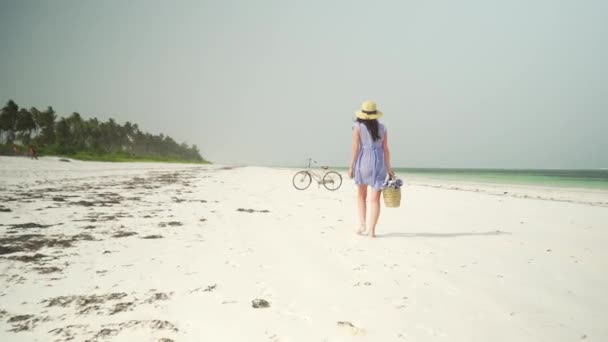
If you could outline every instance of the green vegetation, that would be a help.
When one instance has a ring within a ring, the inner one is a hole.
[[[68,117],[57,118],[55,111],[49,106],[44,112],[34,108],[29,109],[21,108],[10,99],[0,112],[0,155],[13,155],[13,145],[19,146],[22,151],[27,151],[27,146],[34,145],[37,149],[39,155],[46,155],[67,156],[74,159],[104,161],[139,161],[172,162],[207,163],[201,156],[196,145],[179,144],[170,137],[162,134],[156,135],[140,131],[138,125],[127,122],[122,126],[111,119],[106,122],[101,122],[96,118],[85,120],[78,113],[74,113]]]

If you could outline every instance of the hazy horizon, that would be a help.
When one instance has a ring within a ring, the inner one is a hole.
[[[310,156],[323,164],[346,165],[350,159],[351,125],[360,102],[372,98],[386,115],[380,120],[387,125],[394,167],[544,169],[608,169],[608,85],[608,47],[604,41],[608,34],[608,3],[600,1],[558,3],[551,1],[480,1],[449,2],[379,1],[372,6],[360,1],[290,3],[283,1],[248,2],[244,1],[100,1],[0,1],[0,77],[0,101],[14,100],[19,106],[45,108],[51,105],[60,116],[78,112],[85,118],[94,117],[137,123],[143,131],[166,134],[178,141],[197,145],[205,158],[220,164],[299,166]]]

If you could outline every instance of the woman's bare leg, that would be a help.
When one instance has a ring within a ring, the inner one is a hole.
[[[371,192],[370,207],[371,205],[370,219],[371,221],[369,225],[370,231],[370,233],[369,231],[371,237],[375,237],[375,231],[376,225],[378,221],[380,213],[380,197],[381,191],[377,191],[373,190]]]
[[[367,189],[367,185],[358,185],[358,209],[359,223],[359,228],[357,232],[360,234],[364,233],[366,230],[366,211]]]

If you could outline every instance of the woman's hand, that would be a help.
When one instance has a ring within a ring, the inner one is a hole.
[[[350,167],[348,173],[348,177],[352,179],[353,177],[354,179],[354,172],[353,167]]]
[[[389,176],[391,179],[395,179],[395,174],[392,168],[389,168],[388,172]]]

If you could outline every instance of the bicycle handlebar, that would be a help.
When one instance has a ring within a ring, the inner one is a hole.
[[[310,169],[311,163],[317,164],[317,161],[313,160],[312,158],[308,158],[308,169],[309,167]]]

